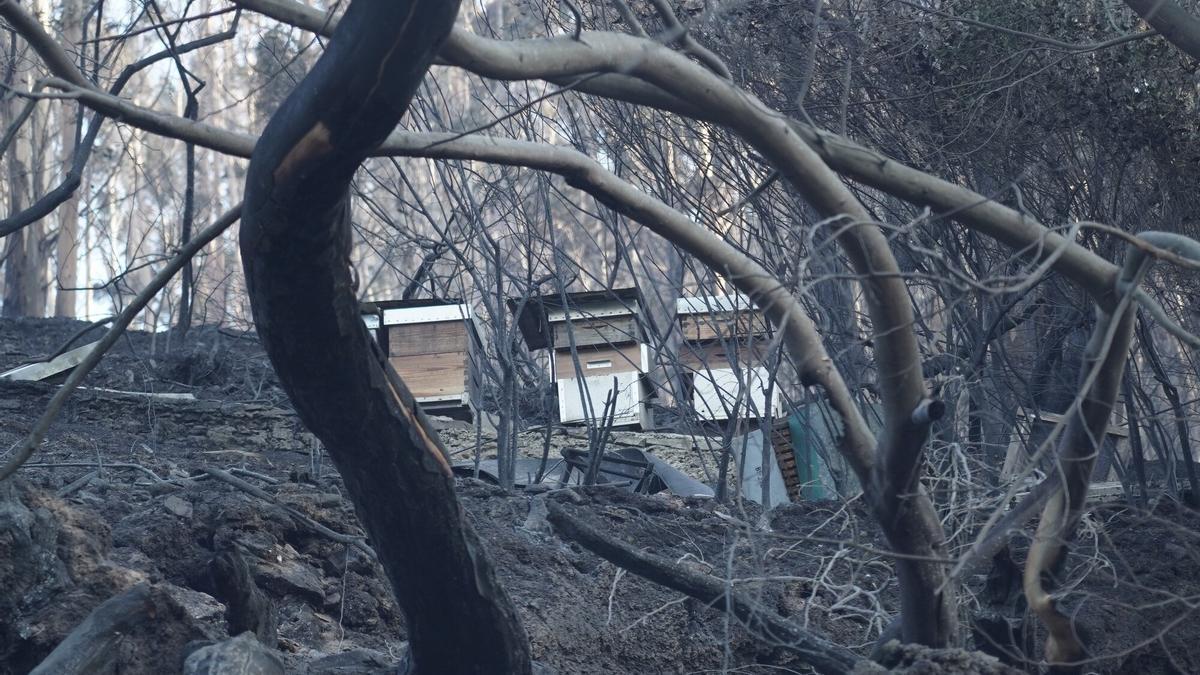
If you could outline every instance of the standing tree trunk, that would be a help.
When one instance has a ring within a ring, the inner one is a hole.
[[[1144,451],[1132,387],[1130,383],[1133,379],[1131,370],[1127,360],[1122,386],[1126,416],[1128,424],[1130,443],[1130,457],[1138,487],[1137,497],[1134,503],[1144,507],[1148,502],[1148,488],[1144,462]]]
[[[180,237],[181,245],[185,245],[192,239],[195,209],[196,157],[196,145],[188,142],[185,146],[185,179],[184,202]],[[182,270],[181,281],[181,296],[179,314],[176,327],[179,332],[181,343],[185,340],[192,321],[195,292],[195,277],[193,263],[190,259]],[[187,119],[195,120],[198,114],[198,100],[196,94],[197,89],[193,89],[185,80],[184,85],[187,90],[187,99],[184,115]],[[181,78],[188,77],[181,69]]]
[[[75,189],[58,209],[58,232],[56,245],[57,281],[54,316],[73,318],[76,314],[78,291],[70,290],[78,287],[78,252],[79,240],[78,221],[79,193]],[[81,107],[74,101],[64,100],[60,109],[60,139],[63,165],[69,172],[75,160],[75,153],[79,152]],[[70,45],[76,45],[81,37],[81,9],[79,0],[64,0],[61,24],[64,39]]]
[[[3,307],[2,312],[3,317],[17,317],[41,313],[42,308],[36,307],[39,276],[37,262],[41,242],[42,226],[36,223],[7,236],[0,252],[0,260],[4,265]],[[33,116],[31,113],[21,124],[9,148],[3,155],[7,185],[9,216],[17,215],[24,209],[26,200],[31,193],[30,176],[32,151],[30,137],[33,133]],[[6,129],[20,118],[19,101],[15,96],[0,102],[0,126]],[[17,54],[15,43],[6,56],[10,62],[3,75],[5,87],[14,87],[18,78],[16,70]]]
[[[41,316],[45,308],[42,303],[41,285],[43,268],[41,256],[43,225],[37,222],[9,235],[3,253],[3,260],[5,264],[5,279],[3,305],[3,317]],[[14,140],[12,156],[8,158],[8,175],[10,206],[10,216],[19,213],[25,208],[26,200],[31,191],[30,180],[32,150],[29,139],[19,136]],[[32,122],[26,122],[30,127],[31,134]]]
[[[272,118],[257,145],[248,170],[240,245],[255,324],[282,383],[305,424],[321,439],[338,467],[409,622],[411,664],[424,673],[527,673],[531,669],[526,635],[455,495],[453,479],[444,449],[408,390],[377,351],[361,319],[352,270],[349,183],[357,167],[397,124],[454,21],[458,3],[439,0],[354,0],[339,24],[329,48]]]

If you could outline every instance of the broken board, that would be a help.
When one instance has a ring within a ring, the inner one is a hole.
[[[98,341],[66,352],[50,360],[23,365],[0,374],[0,378],[12,381],[40,381],[74,368],[82,362],[99,343]]]

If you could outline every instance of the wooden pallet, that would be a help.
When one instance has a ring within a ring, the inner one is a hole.
[[[774,420],[770,438],[772,448],[790,500],[794,502],[801,500],[802,496],[801,490],[802,486],[791,436],[788,419],[782,419]]]

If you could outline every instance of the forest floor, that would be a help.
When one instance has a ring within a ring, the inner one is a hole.
[[[164,357],[165,336],[131,332],[72,398],[17,485],[0,486],[0,673],[25,673],[42,660],[97,604],[143,581],[165,588],[187,613],[188,631],[156,637],[156,658],[120,672],[178,673],[185,641],[226,637],[223,607],[207,568],[216,553],[233,547],[251,561],[254,579],[274,602],[279,624],[277,646],[291,673],[392,673],[405,647],[406,627],[380,568],[364,554],[315,530],[312,520],[339,534],[362,534],[337,474],[291,412],[255,339],[205,326]],[[556,500],[630,544],[729,580],[768,609],[867,655],[897,604],[884,543],[857,504],[827,502],[784,505],[763,518],[757,507],[662,495],[640,496],[609,488],[504,491],[478,480],[462,479],[459,495],[523,621],[536,659],[560,673],[808,672],[789,649],[752,634],[731,617],[617,568],[558,536],[545,520],[546,500]],[[1096,658],[1087,668],[1102,673],[1200,672],[1200,518],[1164,502],[1151,514],[1111,503],[1090,513],[1067,571],[1070,607],[1080,616]],[[0,320],[0,371],[51,353],[84,324],[60,320]],[[0,383],[0,452],[14,446],[32,426],[56,388],[53,383]],[[996,665],[960,652],[904,655],[908,672],[982,672]],[[965,621],[993,596],[1011,599],[1011,577],[973,578]],[[271,502],[203,474],[209,467],[231,471],[268,493]],[[443,435],[449,449],[467,454],[476,448],[475,432],[451,426]],[[706,467],[667,449],[679,468],[702,478]],[[541,434],[522,435],[527,454],[541,454]],[[194,399],[165,399],[128,392],[189,393]],[[671,446],[668,435],[645,435],[642,445]],[[554,446],[575,442],[565,435]]]

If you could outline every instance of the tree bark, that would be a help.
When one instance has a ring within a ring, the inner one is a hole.
[[[4,252],[5,278],[3,309],[3,317],[41,316],[44,309],[39,302],[41,298],[40,288],[42,267],[40,263],[43,228],[42,223],[36,223],[19,232],[9,236]],[[27,178],[24,173],[29,165],[21,162],[19,154],[10,167],[9,177],[12,212],[21,211],[27,187]],[[18,139],[18,151],[24,143]]]
[[[7,237],[3,251],[4,277],[3,317],[40,316],[44,308],[38,306],[41,267],[39,263],[43,227],[40,223],[36,223]],[[17,131],[10,151],[5,153],[10,214],[20,213],[31,191],[30,180],[33,153],[30,136],[34,133],[34,115],[30,114],[21,125],[25,128]],[[19,120],[19,114],[15,113],[15,101],[10,101],[3,106],[4,115],[0,119],[6,128],[11,121]],[[11,77],[6,84],[13,85]]]
[[[413,95],[453,23],[458,3],[435,0],[354,0],[341,21],[328,50],[271,119],[253,154],[247,176],[241,247],[255,324],[283,385],[306,425],[322,440],[341,473],[408,620],[411,662],[420,673],[526,673],[530,671],[527,637],[454,493],[454,483],[444,449],[410,393],[377,351],[361,319],[349,257],[351,249],[349,182],[360,163],[383,141],[407,109]]]
[[[1125,367],[1125,374],[1122,384],[1125,408],[1129,431],[1130,445],[1130,461],[1133,467],[1138,486],[1139,486],[1135,505],[1145,506],[1148,501],[1148,487],[1144,463],[1144,449],[1141,436],[1139,417],[1136,410],[1136,404],[1130,383],[1133,378],[1128,361]]]
[[[76,314],[78,291],[72,290],[78,286],[78,247],[79,239],[78,216],[79,199],[77,191],[72,190],[69,197],[63,202],[58,211],[58,233],[56,245],[57,283],[54,316],[73,318]],[[60,141],[64,167],[72,167],[81,142],[79,121],[83,109],[76,102],[67,100],[60,107]],[[63,4],[62,25],[63,37],[73,45],[80,39],[81,8],[79,0],[66,0]]]
[[[1058,489],[1052,494],[1043,509],[1035,537],[1027,556],[1023,584],[1030,610],[1039,618],[1049,633],[1045,646],[1046,660],[1053,664],[1072,664],[1085,656],[1085,648],[1075,629],[1073,620],[1058,608],[1057,600],[1045,590],[1042,577],[1055,567],[1066,551],[1066,544],[1071,538],[1083,512],[1094,464],[1107,430],[1108,422],[1121,382],[1133,332],[1133,312],[1128,303],[1122,303],[1113,315],[1102,311],[1094,329],[1080,374],[1082,399],[1077,408],[1070,411],[1065,430],[1058,446],[1056,476],[1060,480]]]

